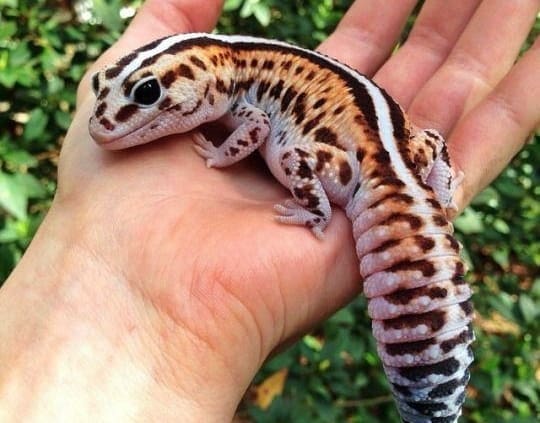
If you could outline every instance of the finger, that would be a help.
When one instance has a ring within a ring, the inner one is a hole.
[[[406,110],[414,97],[445,60],[469,21],[481,0],[475,0],[448,2],[447,0],[430,0],[425,3],[420,12],[412,30],[403,46],[387,61],[377,73],[374,79],[389,92]]]
[[[319,50],[326,54],[330,55],[367,75],[372,75],[387,58],[395,44],[410,13],[418,0],[404,0],[397,2],[391,2],[383,0],[356,0],[347,12],[334,32],[319,46]]]
[[[426,84],[414,99],[408,111],[412,121],[420,127],[432,127],[447,135],[461,116],[481,101],[510,69],[534,21],[540,2],[536,0],[524,0],[508,2],[507,0],[489,0],[480,5],[452,51],[443,65]]]
[[[456,163],[465,173],[465,179],[456,199],[461,209],[482,189],[490,183],[504,168],[515,154],[520,150],[532,131],[540,124],[540,81],[537,76],[540,68],[540,37],[535,43],[489,96],[475,108],[458,124],[449,141],[450,154]]]
[[[202,2],[198,0],[148,0],[143,5],[122,36],[114,45],[102,54],[85,75],[79,87],[78,98],[88,92],[89,80],[92,73],[106,65],[115,61],[132,50],[150,41],[173,33],[207,31],[214,27],[221,11],[223,0],[209,0]]]

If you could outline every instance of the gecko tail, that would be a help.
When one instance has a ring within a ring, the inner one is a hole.
[[[461,414],[473,356],[470,346],[474,339],[472,327],[473,309],[470,299],[472,292],[464,279],[465,266],[460,257],[461,244],[453,237],[453,227],[446,217],[445,208],[432,198],[427,202],[401,191],[392,192],[385,188],[364,194],[359,192],[355,201],[347,209],[347,214],[353,223],[357,252],[360,262],[360,272],[364,280],[364,293],[368,299],[368,313],[372,320],[372,330],[377,343],[377,349],[403,421],[413,423],[437,423],[456,422]]]

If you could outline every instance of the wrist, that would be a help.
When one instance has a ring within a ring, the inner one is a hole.
[[[245,387],[240,384],[235,390],[234,381],[220,357],[208,345],[160,312],[116,269],[93,248],[88,235],[66,227],[67,216],[53,207],[21,262],[0,292],[0,337],[3,341],[0,349],[0,420],[78,420],[90,415],[99,420],[132,418],[136,421],[222,421],[230,420]],[[105,250],[114,251],[114,244]]]

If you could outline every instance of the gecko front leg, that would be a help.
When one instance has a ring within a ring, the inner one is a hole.
[[[254,106],[242,100],[234,104],[230,111],[219,120],[228,127],[234,130],[222,144],[217,146],[206,138],[199,131],[195,136],[195,143],[194,147],[198,154],[206,159],[206,165],[209,167],[226,167],[241,160],[259,148],[266,140],[270,132],[270,123],[266,113]]]

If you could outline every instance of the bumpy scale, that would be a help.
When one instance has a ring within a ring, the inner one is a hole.
[[[307,226],[320,238],[331,217],[331,203],[343,208],[352,223],[365,294],[369,300],[368,312],[373,321],[373,333],[402,418],[408,422],[455,422],[460,415],[472,359],[470,344],[473,340],[471,291],[463,279],[465,270],[447,213],[453,206],[452,195],[461,178],[451,168],[444,140],[435,130],[415,130],[402,110],[386,92],[364,76],[329,57],[281,42],[250,37],[201,34],[183,34],[163,38],[138,49],[93,76],[93,86],[97,99],[89,126],[92,137],[104,148],[119,149],[148,142],[169,134],[187,132],[206,122],[220,120],[231,130],[230,136],[218,147],[198,133],[195,148],[211,167],[228,166],[259,150],[274,176],[291,191],[293,198],[275,207],[280,222]]]

